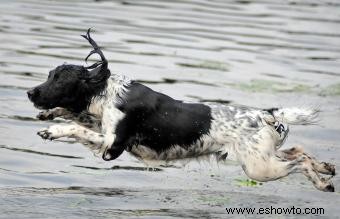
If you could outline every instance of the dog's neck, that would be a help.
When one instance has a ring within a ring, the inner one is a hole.
[[[92,97],[90,104],[88,108],[89,113],[93,114],[99,117],[102,117],[104,108],[113,107],[114,107],[122,101],[124,100],[127,90],[128,86],[130,85],[131,81],[130,79],[124,76],[118,75],[111,75],[107,82],[106,86],[103,92],[102,92],[98,95]]]

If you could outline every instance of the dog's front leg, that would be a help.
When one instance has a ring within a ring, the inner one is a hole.
[[[37,134],[44,139],[47,139],[52,140],[64,137],[70,138],[74,138],[78,141],[82,143],[91,149],[96,152],[103,152],[106,148],[107,140],[103,134],[99,133],[96,132],[84,127],[74,123],[73,124],[63,125],[54,125],[44,129],[40,130]]]
[[[127,133],[126,132],[122,132],[116,133],[118,124],[120,123],[123,118],[126,115],[112,104],[108,104],[103,110],[102,118],[101,122],[102,126],[102,133],[104,133],[105,137],[105,150],[102,155],[102,158],[107,161],[116,159],[118,157],[122,154],[125,149],[125,147],[123,139],[125,139],[123,135],[123,133]],[[121,125],[120,129],[124,128],[128,128],[127,127],[123,125],[124,126]]]
[[[68,110],[64,108],[58,107],[52,109],[43,111],[38,114],[37,117],[40,120],[52,120],[59,117],[67,120],[71,120],[76,123],[80,125],[90,129],[96,132],[100,132],[100,129],[101,123],[100,119],[86,111],[83,111],[79,113],[75,113]]]
[[[47,128],[40,130],[37,134],[44,139],[52,140],[57,139],[62,137],[75,138],[82,141],[97,144],[102,144],[104,140],[104,135],[93,131],[89,129],[74,123],[66,125],[53,125]]]
[[[53,120],[55,118],[64,116],[68,115],[72,115],[72,113],[66,109],[65,108],[57,107],[52,109],[41,111],[37,116],[37,118],[40,120]]]

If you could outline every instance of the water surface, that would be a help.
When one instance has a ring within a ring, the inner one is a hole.
[[[240,167],[233,164],[226,166],[205,162],[191,162],[184,168],[162,168],[157,171],[147,171],[142,164],[128,154],[124,154],[115,161],[105,162],[77,143],[58,141],[54,142],[44,141],[36,135],[37,130],[52,124],[36,120],[35,116],[38,112],[26,98],[26,90],[44,81],[49,70],[62,63],[85,64],[83,60],[91,48],[80,36],[91,26],[95,30],[93,36],[103,49],[113,73],[126,75],[170,96],[188,101],[236,103],[259,107],[302,106],[316,106],[322,110],[320,125],[308,127],[291,127],[291,133],[285,147],[297,144],[303,145],[320,160],[331,161],[339,166],[340,148],[340,4],[336,1],[223,1],[219,0],[177,1],[79,1],[5,0],[0,2],[0,202],[1,218],[137,218],[227,218],[225,207],[268,207],[272,205],[280,207],[324,207],[327,217],[339,215],[340,192],[340,180],[338,176],[334,177],[336,192],[332,194],[318,192],[301,175],[294,175],[276,182],[270,182],[254,187],[240,186],[237,179],[247,179]]]

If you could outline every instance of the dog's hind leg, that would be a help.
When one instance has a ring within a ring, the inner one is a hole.
[[[328,163],[324,162],[320,162],[318,161],[313,157],[304,152],[303,148],[299,146],[297,146],[289,149],[281,150],[277,151],[277,155],[282,158],[284,159],[291,160],[297,159],[299,156],[303,155],[308,159],[312,166],[314,170],[315,170],[320,173],[325,174],[331,175],[335,175],[335,165]]]
[[[316,188],[322,191],[330,192],[334,192],[334,187],[331,181],[327,179],[321,178],[318,173],[313,167],[312,160],[307,156],[303,154],[302,154],[295,160],[299,162],[298,163],[294,168],[296,169],[296,172],[302,172],[313,184]]]
[[[294,161],[287,161],[279,158],[275,156],[276,147],[281,139],[280,134],[275,131],[272,127],[266,126],[245,140],[239,145],[235,148],[237,157],[241,164],[243,169],[247,175],[251,178],[255,180],[262,181],[266,181],[275,180],[286,176],[292,172],[292,164],[294,164]]]
[[[237,147],[237,156],[242,165],[242,168],[249,177],[255,180],[262,181],[269,181],[278,179],[286,176],[292,173],[301,172],[311,181],[316,188],[322,191],[334,191],[334,187],[330,181],[320,177],[318,173],[313,167],[311,159],[304,154],[297,155],[288,159],[277,155],[276,146],[279,138],[276,132],[268,127],[265,127],[256,134],[242,146]]]
[[[242,167],[247,175],[251,178],[255,180],[262,181],[270,181],[278,179],[286,176],[292,173],[302,172],[313,184],[318,190],[334,192],[334,187],[331,181],[320,177],[317,171],[313,168],[311,160],[306,156],[302,155],[292,160],[284,160],[279,157],[275,156],[266,157],[266,155],[262,155],[258,154],[260,155],[255,157],[249,156],[249,161],[243,163]]]

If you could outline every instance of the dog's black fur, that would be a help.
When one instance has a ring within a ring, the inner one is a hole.
[[[184,147],[191,145],[201,137],[209,132],[211,120],[210,108],[204,104],[184,103],[161,93],[156,92],[145,86],[136,82],[132,82],[128,89],[129,91],[126,96],[124,101],[117,105],[118,109],[125,113],[125,116],[117,125],[116,131],[118,142],[114,142],[121,147],[130,147],[136,144],[145,145],[158,152],[163,151],[174,145],[178,145]]]

